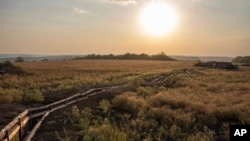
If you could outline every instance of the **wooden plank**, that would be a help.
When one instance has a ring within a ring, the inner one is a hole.
[[[49,105],[44,105],[46,106],[43,106],[35,108],[31,108],[30,107],[29,112],[33,112],[41,110],[48,109],[49,107]]]
[[[78,101],[85,99],[88,99],[88,97],[81,97],[83,98],[79,98]]]
[[[0,136],[0,140],[4,138],[5,134],[5,132],[8,131],[6,130],[11,131],[12,128],[16,125],[18,125],[18,118],[22,118],[21,119],[26,116],[28,115],[28,110],[25,110],[21,113],[8,124],[2,129]]]
[[[25,137],[23,141],[31,141],[31,140],[35,134],[37,130],[38,130],[41,125],[41,124],[45,118],[49,115],[50,112],[46,112],[42,118],[35,126],[27,137]]]
[[[79,93],[70,97],[55,102],[41,107],[33,108],[29,109],[24,111],[20,114],[11,122],[3,128],[3,129],[0,133],[0,140],[2,140],[5,136],[6,133],[4,133],[8,130],[10,134],[9,135],[9,139],[11,139],[16,135],[20,128],[20,127],[18,124],[18,118],[22,118],[21,119],[25,117],[26,118],[22,121],[22,125],[25,126],[27,122],[31,119],[36,117],[43,116],[43,117],[36,125],[31,131],[36,130],[40,127],[41,122],[43,121],[45,117],[47,117],[49,113],[57,110],[67,106],[76,102],[76,100],[80,101],[78,100],[88,99],[88,96],[92,96],[106,90],[103,88],[93,88],[83,93]],[[31,114],[33,115],[29,116],[31,117],[27,116],[29,112],[36,112],[36,111],[40,113]],[[32,137],[28,137],[27,140],[31,140],[30,139],[35,135],[32,135]],[[50,107],[54,107],[52,106],[57,106],[51,109],[50,108]],[[33,131],[35,132],[33,134],[36,132],[37,131]]]
[[[43,111],[39,113],[33,114],[29,117],[32,119],[40,116],[42,116],[47,112],[51,110],[46,110],[48,111]]]
[[[19,131],[20,130],[20,126],[19,125],[15,125],[11,131],[8,132],[10,132],[9,137],[10,140],[12,140],[12,139]],[[29,117],[26,117],[26,119],[25,117],[23,121],[22,119],[21,125],[22,123],[23,127],[26,125],[29,120]],[[3,141],[7,141],[7,138],[6,138],[4,139],[3,140]]]
[[[79,93],[71,97],[66,98],[65,100],[68,101],[76,98],[82,95]]]

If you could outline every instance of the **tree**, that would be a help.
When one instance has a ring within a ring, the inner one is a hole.
[[[24,62],[24,58],[19,56],[19,58],[18,56],[15,60],[15,62]]]
[[[231,61],[234,63],[250,63],[250,56],[246,56],[242,57],[243,56],[239,56],[235,58]]]

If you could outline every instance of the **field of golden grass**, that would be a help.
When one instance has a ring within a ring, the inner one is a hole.
[[[122,84],[134,79],[142,75],[149,74],[156,74],[186,65],[190,65],[193,63],[187,62],[178,62],[150,61],[134,61],[100,60],[78,60],[73,61],[58,61],[36,62],[26,62],[13,64],[20,67],[29,74],[23,75],[10,75],[6,74],[3,80],[0,80],[0,103],[4,103],[21,102],[25,101],[30,102],[43,102],[44,99],[42,94],[61,91],[74,88],[89,87],[93,87],[109,85]],[[30,96],[32,92],[34,95]]]
[[[59,92],[71,89],[76,89],[80,90],[85,88],[108,86],[120,84],[126,84],[129,90],[111,99],[105,99],[105,94],[98,105],[93,105],[87,109],[82,107],[73,106],[71,110],[63,112],[65,114],[60,121],[60,127],[53,129],[58,132],[53,133],[58,139],[68,138],[75,139],[66,132],[74,132],[78,140],[108,140],[112,141],[129,140],[146,140],[150,141],[175,140],[229,140],[229,124],[250,124],[250,88],[250,68],[242,67],[236,71],[228,71],[220,69],[210,69],[195,67],[193,66],[195,62],[173,61],[136,61],[114,60],[75,60],[73,61],[24,62],[16,64],[29,74],[23,75],[6,75],[0,83],[0,103],[28,103],[45,102],[50,99],[44,99],[44,95],[55,95]],[[50,120],[44,126],[56,127],[54,123],[59,124],[56,119]],[[161,78],[160,82],[150,83],[154,78]],[[68,127],[63,131],[63,127]]]

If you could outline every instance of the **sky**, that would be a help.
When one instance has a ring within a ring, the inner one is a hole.
[[[250,55],[250,0],[154,0],[154,2],[161,2],[166,4],[176,12],[178,20],[174,29],[169,33],[163,36],[155,37],[144,32],[139,22],[141,10],[149,3],[153,0],[0,0],[0,54],[88,54],[92,53],[99,54],[110,54],[139,53],[156,54],[162,51],[169,55],[208,56],[243,56]]]

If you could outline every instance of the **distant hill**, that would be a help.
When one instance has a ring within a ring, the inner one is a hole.
[[[231,61],[234,63],[245,63],[250,64],[250,56],[243,56],[245,57],[241,56],[239,56],[235,58]]]
[[[31,61],[54,60],[62,60],[67,59],[65,60],[76,59],[78,56],[78,59],[88,56],[88,57],[85,58],[94,59],[115,59],[112,57],[116,56],[121,59],[124,58],[128,57],[128,53],[129,54],[128,52],[126,57],[126,54],[122,55],[111,55],[113,54],[107,55],[101,55],[91,56],[96,54],[86,55],[41,55],[23,54],[0,54],[0,62],[3,62],[8,60],[14,62],[17,57],[21,57],[24,58],[25,61]],[[185,56],[171,55],[167,56],[166,54],[167,58],[164,59],[169,59],[169,58],[177,60],[194,61],[215,61],[226,62],[230,62],[235,58],[231,57],[218,57],[200,56]],[[130,58],[131,57],[135,59],[138,57],[140,58],[140,57],[145,59],[147,60],[149,55],[145,54],[140,54],[137,57],[136,54],[130,54]],[[158,56],[153,56],[156,57]],[[99,57],[101,56],[101,58]]]
[[[21,54],[0,54],[0,62],[10,61],[14,62],[17,57],[21,57],[25,60],[23,61],[35,61],[50,60],[57,60],[72,59],[78,56],[79,55],[37,55]]]
[[[233,59],[233,57],[215,57],[211,56],[213,57],[207,56],[182,56],[170,55],[170,57],[175,59],[178,60],[194,61],[200,61],[204,62],[211,61],[226,62],[231,62]]]

